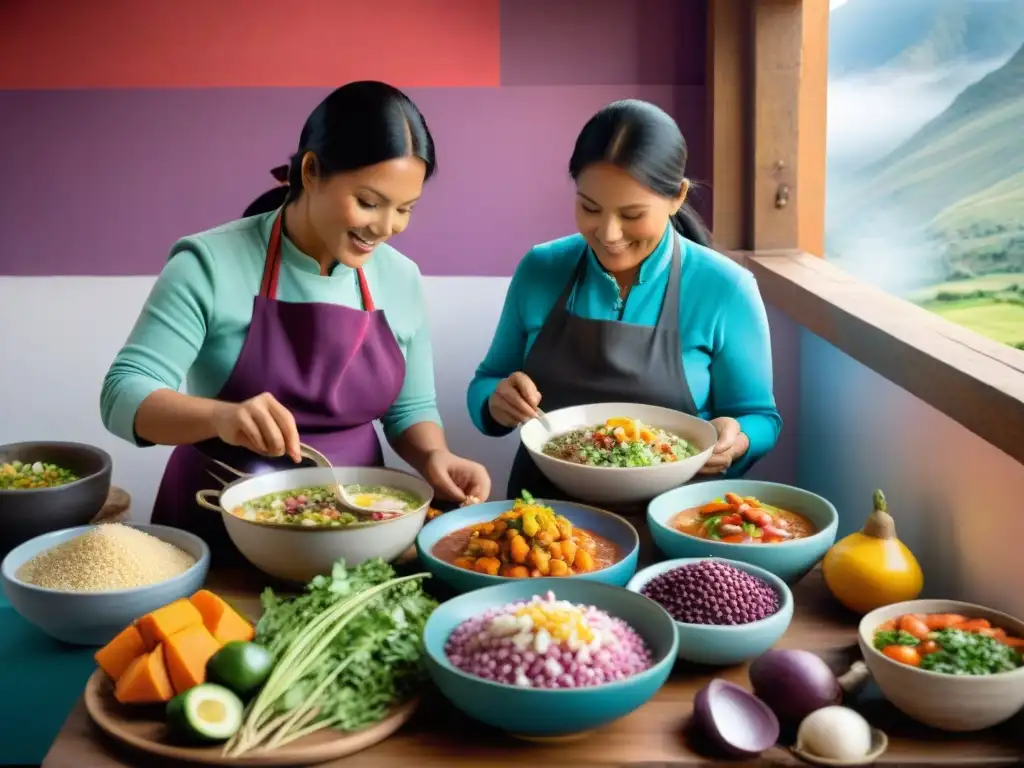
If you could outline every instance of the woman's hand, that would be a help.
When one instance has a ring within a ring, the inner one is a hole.
[[[427,455],[422,474],[435,490],[439,497],[460,503],[465,502],[468,497],[473,497],[475,503],[486,501],[489,496],[491,488],[491,480],[485,467],[480,464],[458,456],[446,450],[436,450]]]
[[[514,428],[537,415],[536,410],[541,400],[541,395],[533,381],[524,373],[516,372],[500,382],[488,400],[488,410],[497,423],[508,428]]]
[[[293,415],[269,393],[264,393],[241,403],[218,402],[214,410],[212,420],[218,437],[227,444],[246,448],[264,456],[279,457],[286,454],[297,463],[301,462],[300,438]]]
[[[742,457],[749,448],[749,439],[742,431],[739,423],[736,419],[729,417],[720,417],[710,421],[716,428],[719,437],[711,456],[701,470],[699,474],[721,474],[727,471],[734,461]]]

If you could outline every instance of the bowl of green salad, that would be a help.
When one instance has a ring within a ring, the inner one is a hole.
[[[99,513],[107,499],[111,483],[112,460],[107,452],[95,446],[75,442],[37,441],[0,445],[0,553],[5,553],[27,540],[48,532],[87,524]]]
[[[672,409],[640,404],[620,403],[597,403],[552,410],[543,418],[531,419],[520,428],[521,442],[539,469],[552,484],[573,498],[596,504],[627,505],[646,503],[659,494],[689,482],[706,463],[717,440],[716,428],[710,422]]]

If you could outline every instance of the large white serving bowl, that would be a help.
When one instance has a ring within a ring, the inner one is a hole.
[[[574,499],[611,505],[643,503],[668,490],[684,484],[691,480],[704,465],[710,456],[717,439],[716,429],[710,422],[670,409],[648,405],[625,403],[599,403],[559,409],[546,414],[550,431],[537,418],[526,422],[520,430],[521,441],[540,470],[550,482]],[[596,425],[616,417],[628,417],[673,433],[695,444],[702,452],[686,460],[647,467],[625,468],[599,467],[576,464],[545,455],[541,448],[553,437],[579,427]]]
[[[433,494],[432,488],[420,478],[399,470],[380,468],[345,467],[292,469],[267,473],[235,481],[220,491],[210,490],[197,493],[197,502],[214,513],[219,512],[232,542],[253,565],[272,576],[289,581],[307,582],[319,574],[328,574],[336,561],[343,558],[349,567],[377,557],[391,562],[411,547],[424,523]],[[424,502],[420,507],[397,518],[355,524],[340,528],[326,528],[279,525],[246,520],[230,512],[246,502],[264,495],[332,484],[385,486],[411,493]]]

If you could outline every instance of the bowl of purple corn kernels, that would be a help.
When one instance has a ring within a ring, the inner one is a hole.
[[[771,648],[788,629],[793,615],[793,596],[787,584],[769,571],[747,563],[719,558],[686,558],[663,561],[639,571],[627,585],[627,589],[636,592],[661,605],[673,618],[677,630],[679,658],[692,663],[721,666],[735,665],[753,659]]]

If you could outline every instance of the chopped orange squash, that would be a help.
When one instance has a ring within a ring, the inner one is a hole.
[[[210,658],[222,647],[202,623],[189,626],[171,635],[163,644],[167,667],[175,692],[179,694],[205,682],[206,665]]]
[[[136,658],[118,679],[115,689],[115,699],[122,704],[146,704],[166,702],[173,698],[174,692],[165,662],[164,649],[159,643],[154,650]]]
[[[207,590],[201,590],[190,597],[190,601],[198,610],[202,616],[203,623],[218,642],[222,645],[232,641],[252,641],[255,635],[255,631],[253,625],[243,617],[219,596]]]
[[[147,650],[153,650],[159,642],[165,642],[169,637],[182,630],[195,625],[203,626],[203,616],[195,606],[187,599],[182,598],[160,608],[138,619],[137,626],[146,645]]]
[[[134,625],[130,625],[97,652],[94,657],[96,662],[115,683],[120,678],[136,659],[146,652],[146,646],[141,634]]]

